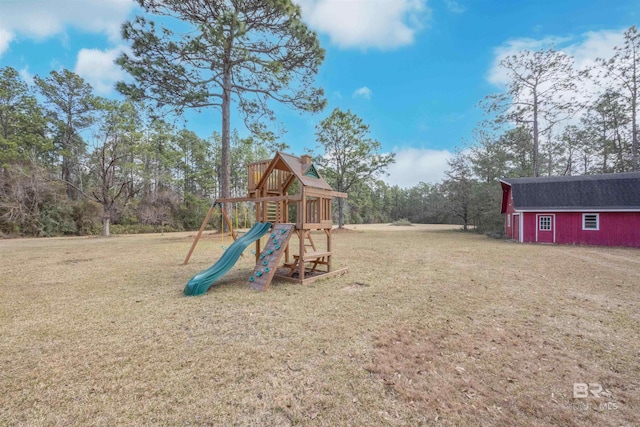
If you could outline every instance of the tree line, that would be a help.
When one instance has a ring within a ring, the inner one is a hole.
[[[202,2],[198,0],[137,1],[146,14],[123,24],[121,37],[131,43],[130,53],[123,53],[116,61],[131,77],[115,85],[125,100],[108,100],[95,96],[90,85],[69,70],[52,71],[47,78],[35,77],[35,88],[28,87],[13,68],[3,68],[0,115],[6,125],[0,148],[6,153],[0,159],[0,232],[7,234],[53,235],[96,232],[96,218],[100,218],[103,235],[110,235],[111,224],[139,229],[158,226],[179,229],[193,228],[212,199],[243,195],[246,188],[246,164],[270,157],[267,152],[285,148],[266,124],[276,118],[270,105],[271,101],[305,112],[318,112],[327,104],[322,88],[315,86],[314,77],[325,55],[316,35],[301,21],[300,8],[289,0],[273,2]],[[347,118],[319,129],[318,136],[330,133],[332,126],[352,126],[353,135],[333,144],[345,151],[326,154],[340,160],[347,151],[351,159],[346,169],[339,162],[332,176],[339,190],[346,191],[357,180],[373,178],[393,159],[393,155],[373,154],[381,145],[373,140],[357,140],[369,130],[348,111]],[[161,119],[168,114],[180,115],[188,109],[221,111],[221,132],[204,141],[188,129],[177,130]],[[242,139],[231,128],[231,105],[237,109],[252,137]],[[343,209],[339,206],[338,222],[342,225]],[[343,113],[336,109],[329,119],[338,117]],[[351,143],[360,147],[354,152]],[[332,143],[323,142],[328,150]]]
[[[0,68],[0,234],[33,236],[197,229],[213,199],[246,195],[246,164],[271,158],[276,149],[287,150],[265,123],[275,117],[268,102],[278,102],[301,111],[320,111],[326,103],[322,90],[312,84],[324,54],[315,35],[301,22],[299,8],[288,1],[257,5],[222,1],[217,8],[206,9],[196,1],[139,2],[148,12],[187,23],[183,35],[140,16],[123,26],[123,37],[132,42],[132,56],[122,55],[117,61],[133,78],[116,86],[125,98],[112,101],[95,95],[89,84],[70,70],[53,71],[28,85],[12,67]],[[455,151],[444,180],[436,184],[419,183],[410,189],[389,185],[381,178],[395,155],[380,153],[382,144],[369,136],[369,127],[356,115],[338,108],[317,125],[315,161],[335,190],[349,193],[349,199],[336,206],[336,223],[383,223],[404,219],[418,223],[454,223],[499,235],[502,229],[500,177],[606,173],[638,170],[637,122],[640,37],[634,25],[624,33],[624,43],[590,69],[576,70],[572,56],[557,50],[523,51],[505,58],[499,63],[508,80],[503,92],[489,95],[480,103],[488,117],[474,129],[472,144]],[[168,109],[179,115],[187,108],[220,110],[223,130],[204,139],[185,127],[180,128],[163,119],[160,110]],[[251,136],[242,139],[230,126],[230,106],[237,107]]]
[[[57,235],[109,233],[110,224],[117,224],[116,230],[191,229],[199,225],[211,201],[220,194],[220,165],[221,135],[216,133],[206,140],[186,128],[180,129],[164,121],[152,117],[142,105],[129,100],[109,100],[96,96],[89,84],[70,70],[53,71],[46,77],[35,77],[33,87],[26,84],[14,68],[0,68],[0,233],[47,236]],[[235,167],[231,176],[231,190],[234,195],[245,195],[247,182],[245,164],[271,156],[267,146],[233,132],[231,136],[231,160]]]
[[[472,144],[457,150],[450,162],[447,176],[441,183],[434,185],[421,184],[405,191],[406,218],[421,222],[420,216],[415,216],[422,206],[431,206],[424,211],[431,215],[441,209],[441,215],[465,226],[474,225],[476,230],[501,235],[503,231],[503,221],[500,211],[501,190],[499,179],[505,177],[531,177],[615,173],[639,170],[638,147],[638,115],[640,88],[640,35],[635,25],[625,31],[622,45],[614,47],[611,57],[597,59],[595,65],[577,70],[574,58],[565,52],[551,48],[534,51],[523,51],[503,58],[499,65],[507,78],[504,91],[486,96],[480,103],[488,118],[474,128]]]
[[[2,236],[15,235],[46,236],[122,233],[198,229],[212,201],[222,196],[222,135],[216,131],[207,139],[186,128],[180,128],[156,117],[143,104],[129,99],[110,100],[95,95],[92,87],[79,76],[69,70],[53,71],[46,77],[35,76],[33,85],[28,85],[14,68],[0,68],[0,232]],[[358,196],[351,201],[344,217],[341,208],[337,209],[336,222],[382,221],[392,217],[396,211],[389,209],[387,185],[375,178],[393,161],[393,154],[379,154],[382,145],[368,136],[369,128],[356,114],[335,109],[318,127],[318,147],[323,153],[314,157],[329,182],[340,192],[360,188]],[[251,136],[242,138],[236,130],[230,134],[230,197],[246,197],[248,183],[247,166],[251,163],[272,158],[276,150],[288,150],[286,144]],[[237,210],[229,210],[233,223],[250,226],[253,217],[250,205],[244,204]],[[211,222],[221,224],[220,213]],[[382,189],[382,195],[373,195],[375,188]]]

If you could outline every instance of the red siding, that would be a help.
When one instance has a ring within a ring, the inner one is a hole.
[[[518,239],[518,229],[517,231],[518,223],[514,224],[513,218],[513,214],[515,211],[513,203],[512,195],[511,190],[511,186],[503,185],[503,191],[502,210],[505,215],[504,223],[505,225],[505,237],[512,239]]]
[[[523,213],[523,219],[522,221],[523,225],[522,242],[536,242],[536,228],[537,226],[536,213]]]
[[[582,230],[582,212],[531,212],[523,213],[523,242],[536,242],[537,216],[546,214],[555,216],[554,226],[555,230],[555,243],[609,246],[621,246],[640,247],[640,212],[599,212],[599,230]]]
[[[521,231],[521,238],[523,242],[550,242],[562,244],[568,244],[640,247],[640,212],[584,212],[586,213],[599,213],[599,230],[582,230],[582,212],[556,212],[552,210],[547,212],[526,212],[520,213],[522,226]],[[507,238],[518,240],[519,236],[519,225],[518,216],[514,217],[515,209],[513,204],[512,189],[510,185],[502,182],[503,195],[501,210],[505,215],[505,234]],[[544,232],[537,231],[538,219],[540,215],[548,215],[552,217],[552,230]]]

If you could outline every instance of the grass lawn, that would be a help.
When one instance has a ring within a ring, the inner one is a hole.
[[[220,425],[311,426],[520,425],[640,425],[640,251],[632,249],[517,244],[431,226],[364,226],[334,235],[334,267],[349,267],[349,274],[308,285],[274,282],[266,293],[253,292],[246,284],[255,263],[249,250],[232,271],[202,297],[183,297],[182,290],[190,276],[210,266],[222,252],[220,237],[205,234],[188,266],[181,266],[195,233],[86,238],[0,240],[0,425],[50,426],[63,425]]]

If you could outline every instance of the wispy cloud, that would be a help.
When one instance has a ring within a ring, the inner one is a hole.
[[[486,79],[491,83],[497,86],[505,86],[509,81],[509,75],[507,71],[500,67],[500,63],[503,59],[524,51],[535,51],[548,48],[552,46],[559,46],[571,40],[570,38],[554,36],[548,36],[540,39],[522,38],[510,39],[494,49],[494,60],[492,66],[489,71]]]
[[[415,186],[420,182],[431,183],[437,183],[442,181],[446,177],[445,173],[448,169],[448,162],[454,155],[447,150],[438,150],[414,148],[404,148],[396,151],[396,162],[387,168],[389,175],[383,179],[390,185],[397,185],[402,188],[407,188]]]
[[[494,50],[494,62],[487,75],[487,80],[502,90],[509,82],[509,73],[499,66],[502,59],[512,55],[517,55],[524,50],[535,51],[552,47],[573,57],[575,70],[583,70],[597,66],[596,58],[610,58],[614,53],[614,47],[624,45],[624,29],[618,30],[607,30],[587,32],[579,36],[567,37],[549,36],[538,39],[527,38],[513,39],[506,42]],[[586,101],[600,91],[602,87],[606,86],[606,79],[602,80],[600,85],[594,86],[592,82],[587,79],[578,82],[576,93],[560,94],[565,97],[572,96],[581,101]]]
[[[487,75],[487,80],[497,86],[502,86],[509,82],[508,74],[499,65],[500,61],[508,56],[515,55],[525,50],[535,51],[552,47],[574,57],[576,69],[583,69],[596,65],[596,58],[609,58],[614,52],[614,47],[624,45],[624,28],[619,30],[607,30],[587,32],[579,36],[570,37],[548,36],[539,39],[525,38],[511,39],[494,49],[494,61]]]
[[[371,99],[373,93],[372,90],[365,86],[354,91],[353,96],[355,98],[363,98],[369,100]]]
[[[113,41],[118,40],[120,35],[120,27],[134,6],[134,0],[94,0],[88,1],[66,0],[49,1],[35,0],[21,0],[17,1],[2,2],[2,22],[0,30],[0,55],[6,50],[17,35],[36,40],[41,40],[57,35],[64,35],[67,27],[74,27],[87,32],[96,33],[104,33]]]
[[[116,58],[127,48],[124,46],[119,46],[115,48],[103,51],[98,49],[82,49],[79,51],[75,68],[75,73],[82,77],[100,94],[105,95],[109,94],[114,90],[114,86],[116,82],[125,78],[125,73],[115,62]]]
[[[504,90],[510,79],[509,72],[499,66],[500,62],[508,56],[517,55],[525,50],[534,51],[551,48],[569,55],[574,60],[574,70],[579,71],[593,68],[598,69],[597,58],[610,58],[614,53],[614,47],[624,45],[624,29],[587,32],[577,36],[566,37],[548,36],[537,39],[531,38],[510,39],[494,50],[494,59],[492,67],[488,71],[487,80],[500,90]],[[608,84],[607,78],[603,77],[596,86],[590,79],[576,80],[576,91],[555,93],[557,99],[568,99],[572,98],[581,103],[588,103],[595,99]],[[579,112],[563,124],[570,124],[577,122],[580,118],[582,111]],[[554,131],[561,132],[563,123]]]
[[[18,71],[21,77],[27,84],[32,85],[34,82],[34,76],[29,72],[29,68],[30,67],[26,66]]]
[[[293,0],[301,6],[303,14],[303,19],[314,29],[329,36],[332,43],[342,48],[372,48],[389,49],[413,43],[416,33],[422,29],[429,21],[431,13],[426,0],[385,0],[371,1],[367,0],[357,1],[327,0]]]
[[[14,37],[14,34],[7,30],[2,28],[0,28],[0,58],[4,52],[9,48],[10,43]]]
[[[451,12],[460,14],[465,12],[467,9],[465,6],[454,0],[444,0],[445,5],[446,5],[448,10]]]
[[[458,122],[464,120],[466,116],[465,114],[456,112],[452,112],[443,116],[442,119],[445,121],[452,123]]]

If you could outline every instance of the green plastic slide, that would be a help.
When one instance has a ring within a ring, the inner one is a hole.
[[[262,223],[258,222],[245,234],[230,245],[217,262],[209,268],[193,276],[188,282],[184,290],[184,294],[188,296],[195,296],[205,294],[212,284],[217,280],[226,274],[235,264],[245,249],[253,242],[259,239],[271,229],[271,222]]]

